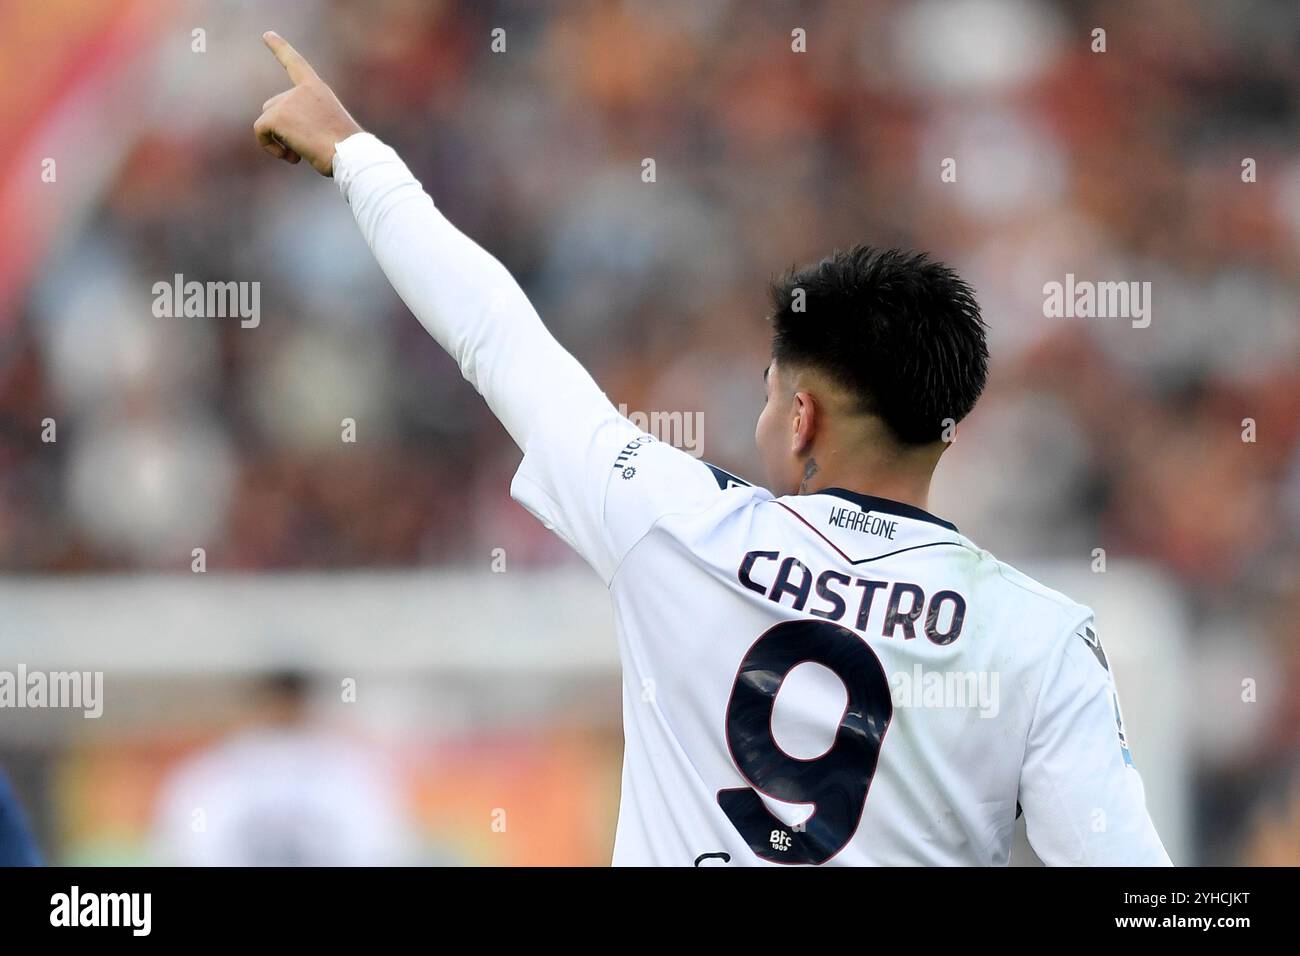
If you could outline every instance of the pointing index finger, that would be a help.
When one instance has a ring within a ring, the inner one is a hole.
[[[290,79],[296,86],[309,79],[316,77],[315,71],[304,57],[300,54],[285,40],[272,30],[263,34],[264,43],[272,52],[280,64],[285,68]]]

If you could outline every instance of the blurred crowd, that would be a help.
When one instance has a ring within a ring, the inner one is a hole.
[[[507,497],[518,450],[382,279],[331,182],[268,159],[250,133],[261,102],[288,84],[257,38],[273,26],[310,58],[362,125],[397,147],[446,214],[511,268],[559,339],[587,365],[616,405],[703,414],[702,457],[743,475],[755,475],[751,432],[764,396],[766,282],[777,272],[858,240],[928,249],[974,284],[991,330],[992,382],[941,468],[931,507],[1005,559],[1138,557],[1169,574],[1192,606],[1194,680],[1188,691],[1201,862],[1300,861],[1300,413],[1300,7],[1290,3],[1128,2],[586,2],[549,3],[375,1],[195,7],[163,24],[153,40],[148,88],[115,107],[134,118],[118,164],[74,232],[44,251],[0,348],[0,564],[8,573],[187,570],[199,546],[210,568],[244,571],[482,563],[503,546],[515,568],[570,559],[564,548]],[[1043,285],[1067,278],[1151,282],[1153,321],[1045,317]],[[154,317],[152,285],[184,279],[261,282],[261,320]],[[1243,679],[1258,680],[1258,707],[1240,707]],[[191,26],[206,26],[206,52],[192,52]],[[57,441],[41,440],[44,419],[57,423]]]

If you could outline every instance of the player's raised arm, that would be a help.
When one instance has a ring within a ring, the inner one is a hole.
[[[585,370],[554,340],[507,269],[446,220],[394,150],[361,129],[303,56],[274,32],[262,37],[292,80],[292,88],[268,100],[254,127],[258,140],[270,154],[292,163],[305,158],[321,175],[334,176],[379,264],[402,299],[434,338],[455,358],[467,380],[480,392],[519,446],[526,451],[532,424],[551,409],[565,409],[573,428],[585,426],[584,413],[602,415],[612,408]]]
[[[254,130],[266,151],[291,163],[305,158],[317,171],[335,179],[375,257],[398,294],[430,334],[451,355],[526,456],[510,488],[513,496],[577,550],[608,582],[620,560],[662,513],[707,505],[721,489],[707,467],[665,443],[655,443],[619,414],[583,367],[550,334],[520,287],[502,264],[454,227],[441,213],[395,151],[359,127],[303,57],[277,35],[263,37],[291,78],[295,87],[268,100]],[[611,474],[640,478],[634,485],[621,481],[618,508],[606,508]],[[634,456],[639,468],[627,467]]]

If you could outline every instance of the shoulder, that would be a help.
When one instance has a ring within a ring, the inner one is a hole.
[[[724,491],[736,488],[755,488],[754,484],[734,474],[708,462],[703,462],[704,466],[708,469],[719,489]]]
[[[745,502],[771,499],[770,493],[731,472],[692,456],[666,442],[659,441],[648,435],[639,435],[624,446],[615,462],[615,475],[610,487],[609,505],[625,500],[646,500],[653,504],[652,512],[661,517],[701,513],[722,506],[726,511]]]
[[[980,548],[967,540],[966,544],[978,557],[978,579],[986,599],[990,599],[1007,614],[1031,624],[1030,630],[1038,634],[1063,639],[1079,630],[1093,618],[1093,610],[1069,596],[1044,584],[986,550]]]

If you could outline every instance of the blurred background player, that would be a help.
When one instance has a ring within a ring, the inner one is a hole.
[[[155,831],[157,861],[172,866],[318,866],[395,865],[405,862],[407,824],[402,799],[382,762],[354,743],[319,726],[309,713],[309,684],[302,674],[287,671],[267,679],[253,708],[249,727],[197,754],[178,766],[162,786]]]

